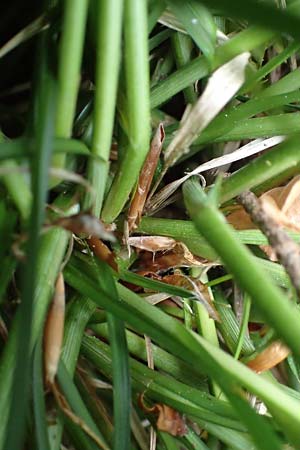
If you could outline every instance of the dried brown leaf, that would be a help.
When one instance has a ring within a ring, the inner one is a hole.
[[[158,252],[165,252],[157,257],[152,257],[152,262],[159,264],[157,260],[161,260],[162,265],[162,269],[155,269],[159,270],[183,266],[189,267],[194,266],[203,266],[204,260],[193,255],[185,244],[172,238],[161,236],[135,236],[128,238],[128,244],[138,249],[150,252],[154,254]],[[153,269],[149,268],[147,269],[150,271]]]
[[[92,238],[87,239],[87,242],[94,255],[101,260],[108,263],[115,271],[118,271],[118,266],[115,259],[115,255],[102,241],[95,237],[90,237]]]
[[[300,231],[300,176],[296,176],[285,186],[273,188],[260,196],[260,200],[267,213],[275,220],[277,224],[296,231]],[[248,215],[242,207],[238,207],[227,216],[227,221],[237,229],[252,229],[256,227],[251,220],[250,216]]]
[[[128,238],[128,244],[140,250],[143,250],[155,253],[159,251],[165,251],[173,249],[176,246],[177,242],[172,238],[161,236],[136,236]]]
[[[60,226],[66,229],[79,236],[84,237],[93,236],[104,240],[115,241],[114,235],[109,231],[101,220],[90,214],[84,213],[80,213],[71,216],[65,217],[60,218],[54,222],[54,225]]]
[[[47,318],[44,331],[44,356],[45,378],[47,384],[52,385],[57,372],[63,338],[65,307],[65,291],[63,274],[59,273],[56,284],[54,296],[48,312]]]
[[[286,185],[281,187],[277,187],[270,190],[261,195],[259,199],[266,213],[280,226],[282,226],[292,231],[300,231],[300,176],[296,176]],[[245,211],[241,205],[233,210],[227,217],[227,221],[235,228],[241,230],[258,228],[253,223],[249,215]],[[261,247],[263,250],[271,260],[276,261],[277,259],[276,254],[270,246],[266,245]]]
[[[172,285],[184,288],[193,292],[196,300],[200,302],[205,308],[211,318],[220,322],[220,318],[218,313],[214,306],[209,293],[207,286],[206,286],[198,280],[181,274],[174,274],[172,275],[163,276],[162,281]]]
[[[282,361],[288,356],[290,352],[289,348],[284,345],[281,341],[274,341],[265,349],[260,353],[253,359],[247,362],[247,366],[257,373],[260,373],[268,370],[272,368],[278,364]]]
[[[151,413],[158,414],[158,417],[156,425],[158,430],[167,432],[173,436],[183,436],[188,432],[187,428],[186,423],[183,417],[179,413],[179,412],[167,405],[159,403],[155,404],[151,407],[146,406],[144,402],[144,396],[145,395],[141,394],[138,400],[140,408],[147,413]]]
[[[150,149],[139,177],[137,188],[134,195],[130,205],[127,218],[128,228],[129,235],[131,231],[138,226],[143,212],[146,199],[150,189],[155,170],[157,166],[163,143],[165,137],[164,126],[160,123],[155,134],[151,143]]]
[[[159,414],[156,425],[158,430],[167,432],[173,436],[183,436],[188,432],[187,427],[184,419],[179,413],[179,412],[168,406],[163,404],[157,404],[156,407]]]

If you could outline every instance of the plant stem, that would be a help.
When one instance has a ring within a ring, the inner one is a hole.
[[[253,222],[263,231],[281,263],[286,270],[298,294],[300,293],[300,263],[299,259],[300,253],[300,246],[294,242],[273,218],[267,212],[264,207],[253,193],[249,191],[247,191],[239,195],[238,200],[243,206],[250,216]]]
[[[149,149],[150,139],[150,118],[149,95],[149,68],[147,43],[147,4],[146,0],[125,0],[125,58],[127,105],[128,117],[128,143],[112,185],[103,208],[102,217],[105,222],[112,222],[120,213],[136,183],[139,172]]]
[[[85,28],[88,5],[88,0],[66,0],[63,2],[64,10],[62,28],[62,32],[59,50],[58,81],[58,88],[57,107],[55,125],[55,133],[57,137],[66,138],[70,137],[72,133],[73,122],[80,78],[80,71],[85,32]],[[53,156],[52,163],[54,167],[63,168],[65,164],[65,154]]]
[[[223,203],[234,198],[242,192],[253,188],[289,170],[289,175],[291,175],[299,170],[300,160],[300,154],[298,144],[298,136],[289,139],[288,141],[282,143],[272,150],[255,159],[223,181],[221,189],[221,203]]]
[[[247,248],[242,245],[236,238],[231,228],[224,220],[223,216],[207,197],[196,180],[188,180],[185,184],[183,189],[185,201],[190,215],[199,231],[218,253],[227,267],[235,277],[239,285],[251,296],[252,300],[263,315],[267,321],[284,340],[297,356],[300,354],[300,330],[299,326],[300,318],[300,313],[298,309],[295,305],[288,302],[283,293],[275,286],[270,278],[257,263],[255,259]],[[289,326],[285,326],[288,322]]]
[[[88,169],[88,177],[92,186],[94,187],[96,194],[92,208],[94,214],[99,218],[102,206],[108,172],[110,152],[114,123],[117,91],[121,53],[121,37],[123,10],[123,6],[124,0],[98,1],[95,7],[96,19],[96,25],[94,30],[96,45],[96,75],[95,82],[96,88],[94,101],[93,124],[93,129],[91,151],[93,155],[97,155],[99,159],[89,160]],[[90,206],[91,199],[89,194],[86,199],[86,206]]]

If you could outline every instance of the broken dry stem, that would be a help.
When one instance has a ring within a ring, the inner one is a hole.
[[[150,150],[144,164],[140,174],[136,191],[134,195],[129,209],[127,218],[128,226],[128,232],[130,233],[133,229],[137,227],[140,221],[144,208],[147,196],[149,192],[155,171],[158,162],[162,147],[165,135],[163,124],[159,124],[159,125],[151,143]]]
[[[300,246],[294,242],[283,229],[279,227],[277,222],[266,212],[263,206],[254,193],[247,191],[238,196],[238,201],[242,204],[246,211],[251,217],[252,221],[261,229],[268,239],[270,244],[274,250],[280,262],[285,268],[297,292],[300,296]]]

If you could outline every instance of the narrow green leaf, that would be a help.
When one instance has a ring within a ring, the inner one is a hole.
[[[192,38],[208,60],[211,65],[214,57],[216,41],[216,25],[212,15],[206,7],[196,0],[187,0],[183,2],[180,0],[168,0],[167,2],[179,21],[182,23],[187,32]]]
[[[108,327],[113,361],[113,390],[114,412],[114,430],[113,441],[115,450],[130,450],[130,421],[131,399],[131,388],[128,359],[128,351],[125,331],[124,322],[112,314],[107,314]],[[104,291],[109,292],[114,301],[118,301],[118,295],[114,280],[109,267],[106,263],[97,260],[97,280],[99,284]]]
[[[109,450],[108,446],[96,425],[83,401],[82,400],[78,391],[69,373],[65,367],[62,361],[60,361],[57,376],[58,381],[63,393],[73,412],[85,422],[88,426],[98,437],[102,444],[102,449]]]
[[[33,381],[32,385],[33,393],[33,407],[35,426],[35,430],[37,447],[46,450],[50,450],[48,435],[47,431],[46,416],[46,410],[44,394],[43,377],[43,372],[42,343],[42,339],[39,339],[37,343],[34,351],[33,366]]]

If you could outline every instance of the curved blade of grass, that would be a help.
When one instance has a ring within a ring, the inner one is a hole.
[[[212,64],[215,52],[216,36],[216,32],[217,28],[212,15],[208,9],[196,0],[187,0],[183,2],[180,0],[166,0],[169,6],[179,20],[184,26],[187,32],[192,38],[208,60],[210,64]]]
[[[295,136],[277,146],[272,150],[255,159],[229,177],[222,183],[221,192],[221,203],[231,200],[245,190],[251,189],[284,172],[290,170],[289,174],[295,173],[299,170],[300,160],[300,154],[298,144],[298,136]],[[250,119],[254,121],[258,119]]]
[[[92,301],[81,296],[76,295],[71,302],[69,302],[65,321],[64,332],[64,341],[61,355],[61,359],[63,362],[70,375],[73,376],[75,369],[80,349],[81,342],[84,331],[88,321],[95,310],[96,306]],[[51,450],[60,450],[61,446],[61,441],[63,430],[63,424],[62,416],[58,416],[55,424],[50,424],[48,428],[51,428],[51,435],[55,436],[51,443]]]
[[[252,139],[282,135],[293,135],[300,132],[300,124],[299,126],[300,113],[296,112],[294,113],[290,113],[261,117],[247,119],[237,123],[232,129],[224,134],[213,139],[212,142],[220,142],[235,141],[247,139]],[[200,138],[194,141],[194,145],[200,144]]]
[[[139,362],[131,358],[130,361],[131,373],[134,389],[138,392],[146,390],[145,394],[155,401],[166,402],[183,413],[193,415],[210,422],[229,427],[230,428],[244,431],[244,427],[236,419],[235,413],[228,403],[218,399],[205,392],[200,391],[184,383],[178,381],[171,376],[162,375],[161,373],[148,368]],[[111,355],[111,351],[108,345],[92,337],[84,336],[82,343],[82,352],[87,357],[95,364],[95,367],[111,379],[111,371],[113,360]]]
[[[62,361],[60,361],[57,376],[58,381],[64,395],[73,412],[85,422],[88,426],[97,436],[102,443],[102,448],[105,450],[109,450],[109,446],[108,446],[90,414],[89,411],[82,400],[78,391],[69,373],[65,367]]]
[[[47,431],[46,416],[46,410],[44,394],[42,362],[42,339],[39,339],[35,347],[33,359],[33,381],[32,385],[33,395],[33,407],[35,426],[35,430],[37,447],[46,450],[50,450],[49,440]]]
[[[215,306],[219,314],[221,319],[219,323],[217,323],[217,328],[219,329],[226,344],[232,353],[233,355],[236,350],[240,332],[240,328],[237,320],[235,315],[232,310],[231,306],[223,295],[219,289],[214,289]],[[248,355],[254,352],[255,348],[252,342],[248,336],[245,336],[241,343],[242,345],[240,350],[243,355]]]
[[[257,262],[248,249],[241,244],[236,238],[230,226],[223,220],[225,219],[204,193],[199,184],[196,180],[190,180],[185,183],[183,188],[184,198],[190,215],[199,231],[215,249],[225,264],[234,276],[239,284],[250,296],[267,321],[284,340],[297,356],[300,354],[299,342],[300,338],[300,331],[299,327],[300,317],[300,312],[294,304],[288,303],[283,293],[274,285],[272,281],[257,263]],[[288,322],[289,326],[285,326]]]
[[[274,57],[270,60],[254,73],[251,75],[249,75],[246,81],[240,90],[240,92],[246,92],[250,91],[257,82],[262,79],[291,56],[299,49],[300,45],[298,41],[295,41],[290,44],[280,53]]]
[[[201,135],[196,141],[198,144],[208,142],[227,134],[233,129],[239,126],[239,122],[243,121],[255,115],[280,106],[286,105],[291,102],[300,102],[300,97],[299,90],[297,90],[284,94],[274,95],[269,97],[255,98],[244,103],[227,109],[223,112],[203,131]],[[251,134],[251,126],[249,131]]]
[[[138,392],[146,390],[146,395],[154,401],[162,401],[189,416],[202,427],[214,435],[218,436],[222,442],[227,443],[240,450],[247,448],[252,448],[252,441],[240,430],[244,431],[243,426],[239,423],[231,419],[233,413],[228,410],[228,403],[205,395],[187,385],[178,382],[170,377],[165,377],[156,371],[153,371],[145,367],[136,361],[131,360],[131,369],[133,386]],[[109,376],[111,368],[111,358],[109,349],[107,345],[100,341],[96,341],[94,338],[86,336],[83,340],[82,349],[84,355],[90,359],[101,372],[103,372]],[[212,403],[206,401],[211,398]],[[209,410],[204,409],[209,406]]]
[[[250,413],[248,407],[238,395],[233,383],[234,377],[226,377],[226,366],[221,367],[216,360],[209,357],[207,353],[202,353],[202,347],[198,345],[195,346],[195,342],[189,331],[182,325],[166,315],[153,306],[141,301],[141,298],[120,285],[117,285],[122,301],[114,302],[110,295],[102,291],[104,295],[100,296],[98,284],[81,271],[76,269],[69,264],[65,270],[65,280],[79,291],[83,291],[98,304],[125,320],[139,331],[148,335],[162,346],[181,358],[188,362],[194,361],[194,367],[196,359],[199,364],[199,369],[207,373],[215,379],[247,425],[255,437],[258,447],[261,448],[259,441],[262,437],[260,433],[265,427],[266,423],[262,423],[252,410]],[[284,394],[272,384],[265,385],[263,380],[257,377],[255,385],[244,379],[243,384],[262,398],[271,410],[277,420],[283,421],[282,411],[277,411],[277,407],[281,410],[289,403],[295,401],[287,397],[285,404],[281,401],[277,404],[278,399]],[[299,433],[298,428],[295,424],[295,420],[299,420],[298,415],[299,402],[295,402],[294,406],[290,405],[285,413],[284,430],[294,439]],[[266,432],[270,435],[269,443],[278,447],[277,440],[269,427]],[[293,414],[293,422],[286,420],[286,414]],[[277,392],[276,396],[272,392],[275,388]],[[257,426],[260,431],[256,434]],[[262,382],[264,385],[262,390]]]
[[[55,85],[49,70],[47,59],[47,34],[43,34],[39,50],[40,51],[38,88],[35,108],[36,120],[34,124],[36,156],[31,162],[32,174],[32,190],[33,196],[31,214],[29,224],[29,237],[27,247],[27,259],[23,274],[22,293],[22,300],[19,310],[19,314],[22,319],[15,330],[16,334],[17,349],[13,375],[12,388],[9,407],[9,419],[7,425],[5,443],[6,448],[12,448],[17,450],[22,447],[24,436],[26,413],[29,391],[31,358],[32,352],[30,347],[32,338],[33,300],[36,289],[37,279],[38,256],[40,244],[40,231],[44,217],[44,208],[48,185],[48,169],[51,156],[54,127],[55,99]]]
[[[96,309],[96,305],[90,300],[84,297],[76,295],[68,306],[65,323],[64,332],[64,342],[61,355],[61,358],[70,375],[74,373],[80,349],[81,341],[85,328],[91,316]]]
[[[108,328],[113,361],[112,373],[113,383],[114,426],[113,443],[115,450],[129,450],[130,446],[130,421],[131,399],[131,388],[128,359],[128,351],[125,331],[124,322],[112,314],[107,314]],[[107,292],[110,292],[110,296],[117,302],[119,300],[115,282],[112,276],[111,270],[107,264],[98,259],[95,267],[99,285]]]
[[[41,331],[44,320],[49,300],[53,292],[53,288],[60,266],[64,254],[68,239],[68,234],[65,230],[58,228],[52,228],[41,238],[40,243],[37,267],[36,284],[35,292],[33,298],[33,314],[30,347],[31,354]],[[12,382],[12,378],[18,346],[17,331],[23,318],[19,309],[9,334],[9,339],[5,346],[0,365],[0,371],[2,383],[2,387],[0,390],[0,408],[2,412],[2,419],[0,423],[0,449],[4,444],[4,437],[8,416],[8,410],[11,399]],[[60,203],[57,202],[57,206],[63,208],[70,205],[70,198],[62,198]],[[24,390],[24,383],[22,385]],[[23,376],[21,381],[23,382]]]
[[[128,119],[128,145],[119,166],[103,208],[102,217],[105,222],[112,222],[120,213],[136,183],[139,172],[149,149],[150,141],[150,117],[149,84],[149,68],[147,43],[147,4],[146,0],[126,0],[124,14],[125,53],[126,87]]]
[[[112,1],[93,2],[91,12],[95,14],[95,25],[93,31],[95,36],[96,48],[96,73],[95,82],[96,88],[94,101],[93,124],[93,131],[91,147],[92,154],[98,156],[100,160],[90,160],[88,167],[88,177],[96,193],[96,197],[93,201],[92,209],[97,218],[100,216],[108,172],[110,150],[111,146],[115,112],[121,53],[121,38],[123,11],[123,0],[110,0]],[[89,195],[86,199],[86,207],[92,201]]]
[[[234,355],[235,359],[239,359],[240,354],[243,346],[246,335],[246,332],[248,328],[248,324],[250,315],[251,303],[251,299],[248,295],[244,295],[244,302],[242,318],[239,334],[235,351]]]

